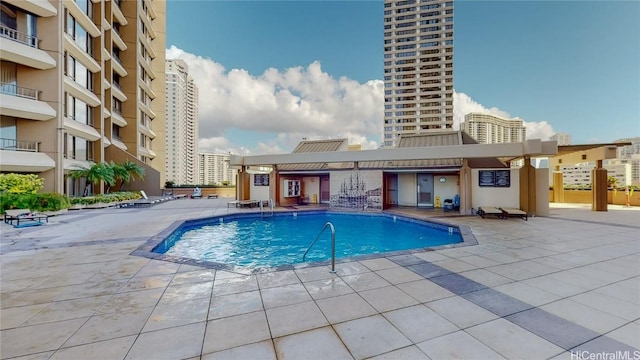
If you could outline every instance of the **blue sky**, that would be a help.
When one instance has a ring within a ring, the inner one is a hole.
[[[349,137],[352,142],[361,142],[373,148],[381,141],[382,119],[382,33],[383,1],[169,1],[167,10],[167,40],[168,56],[185,58],[200,89],[201,105],[201,149],[252,152],[288,151],[303,137]],[[607,142],[625,137],[640,136],[640,1],[455,1],[454,66],[457,118],[464,116],[461,112],[482,110],[525,120],[530,135],[543,138],[556,131],[571,133],[574,143]]]

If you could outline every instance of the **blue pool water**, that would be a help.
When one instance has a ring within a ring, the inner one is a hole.
[[[212,219],[206,223],[184,224],[152,250],[158,253],[237,266],[256,267],[271,267],[301,263],[304,252],[322,229],[326,222],[330,221],[335,226],[336,250],[336,259],[370,254],[429,247],[460,242],[462,241],[458,228],[385,214],[360,214],[317,212],[315,213],[295,213],[278,214],[262,218],[259,214],[251,217],[243,216],[230,216]],[[306,262],[322,261],[330,259],[331,230],[326,229],[306,257]]]

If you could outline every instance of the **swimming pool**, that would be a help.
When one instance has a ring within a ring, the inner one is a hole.
[[[424,248],[462,242],[462,237],[458,227],[421,221],[401,216],[385,214],[366,214],[323,212],[287,212],[261,217],[260,213],[251,215],[243,214],[215,217],[200,221],[185,222],[151,250],[155,253],[167,255],[171,257],[193,259],[202,262],[210,262],[251,268],[301,264],[304,252],[321,231],[326,222],[331,222],[335,226],[336,259],[403,250]],[[327,229],[319,237],[316,243],[306,256],[306,262],[316,262],[330,259],[331,232]]]

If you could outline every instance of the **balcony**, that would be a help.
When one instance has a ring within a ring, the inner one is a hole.
[[[155,132],[148,126],[145,123],[141,122],[139,128],[140,132],[144,134],[150,138],[153,139],[157,136]]]
[[[44,153],[39,152],[39,143],[32,141],[23,141],[12,139],[0,138],[0,171],[15,172],[40,172],[49,170],[55,168],[55,161]]]
[[[122,77],[124,77],[128,75],[128,74],[123,65],[120,59],[117,55],[113,54],[111,61],[112,67],[114,71]]]
[[[139,146],[138,149],[138,154],[152,159],[156,157],[157,156],[156,153],[151,150],[141,146]]]
[[[101,134],[93,127],[89,125],[76,121],[71,117],[65,115],[64,122],[64,126],[67,133],[71,135],[80,137],[86,139],[90,141],[96,141],[101,138]]]
[[[127,97],[121,87],[118,83],[114,82],[111,87],[111,93],[114,97],[123,102],[127,101]]]
[[[141,79],[139,79],[139,84],[142,89],[153,99],[154,99],[157,97],[156,93],[152,90],[151,85],[151,81],[146,82]]]
[[[0,26],[0,47],[2,50],[0,59],[9,61],[41,70],[50,69],[56,67],[56,60],[43,50],[38,49],[38,38],[22,33],[8,27]]]
[[[95,107],[101,104],[100,99],[89,89],[85,88],[69,77],[65,75],[64,82],[65,86],[64,87],[67,92],[73,96],[81,100],[91,107]]]
[[[0,84],[0,109],[3,115],[16,117],[26,119],[43,121],[52,119],[56,117],[56,112],[48,103],[39,100],[39,92],[38,90],[17,86],[13,84]]]
[[[117,125],[121,127],[127,126],[127,122],[123,116],[120,110],[113,108],[112,111],[111,115],[112,123]]]
[[[101,33],[100,29],[96,25],[88,15],[79,7],[75,1],[65,1],[64,4],[69,13],[73,16],[76,20],[92,37],[98,37]]]
[[[124,151],[126,151],[129,149],[119,136],[112,136],[112,137],[111,141],[113,145]]]
[[[120,1],[112,1],[112,10],[114,18],[117,19],[117,22],[124,26],[128,24],[128,22],[122,11],[120,7]]]
[[[148,105],[141,101],[138,101],[138,105],[139,109],[143,111],[146,114],[152,119],[154,119],[157,117],[156,113],[152,110],[150,104]]]
[[[4,0],[2,1],[13,5],[21,9],[34,14],[41,17],[49,17],[57,15],[57,10],[55,6],[45,0]]]
[[[114,43],[120,50],[124,51],[128,49],[127,45],[125,43],[122,38],[121,34],[114,28],[111,31],[113,44]]]
[[[73,57],[79,61],[90,71],[94,73],[98,72],[102,69],[99,63],[87,52],[81,48],[71,36],[65,33],[64,36],[64,47]]]

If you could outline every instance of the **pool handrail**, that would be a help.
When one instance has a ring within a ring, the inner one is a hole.
[[[312,242],[307,249],[303,255],[303,262],[304,262],[307,254],[316,242],[327,227],[331,228],[331,268],[330,272],[335,274],[335,228],[331,222],[327,222],[317,236]]]

